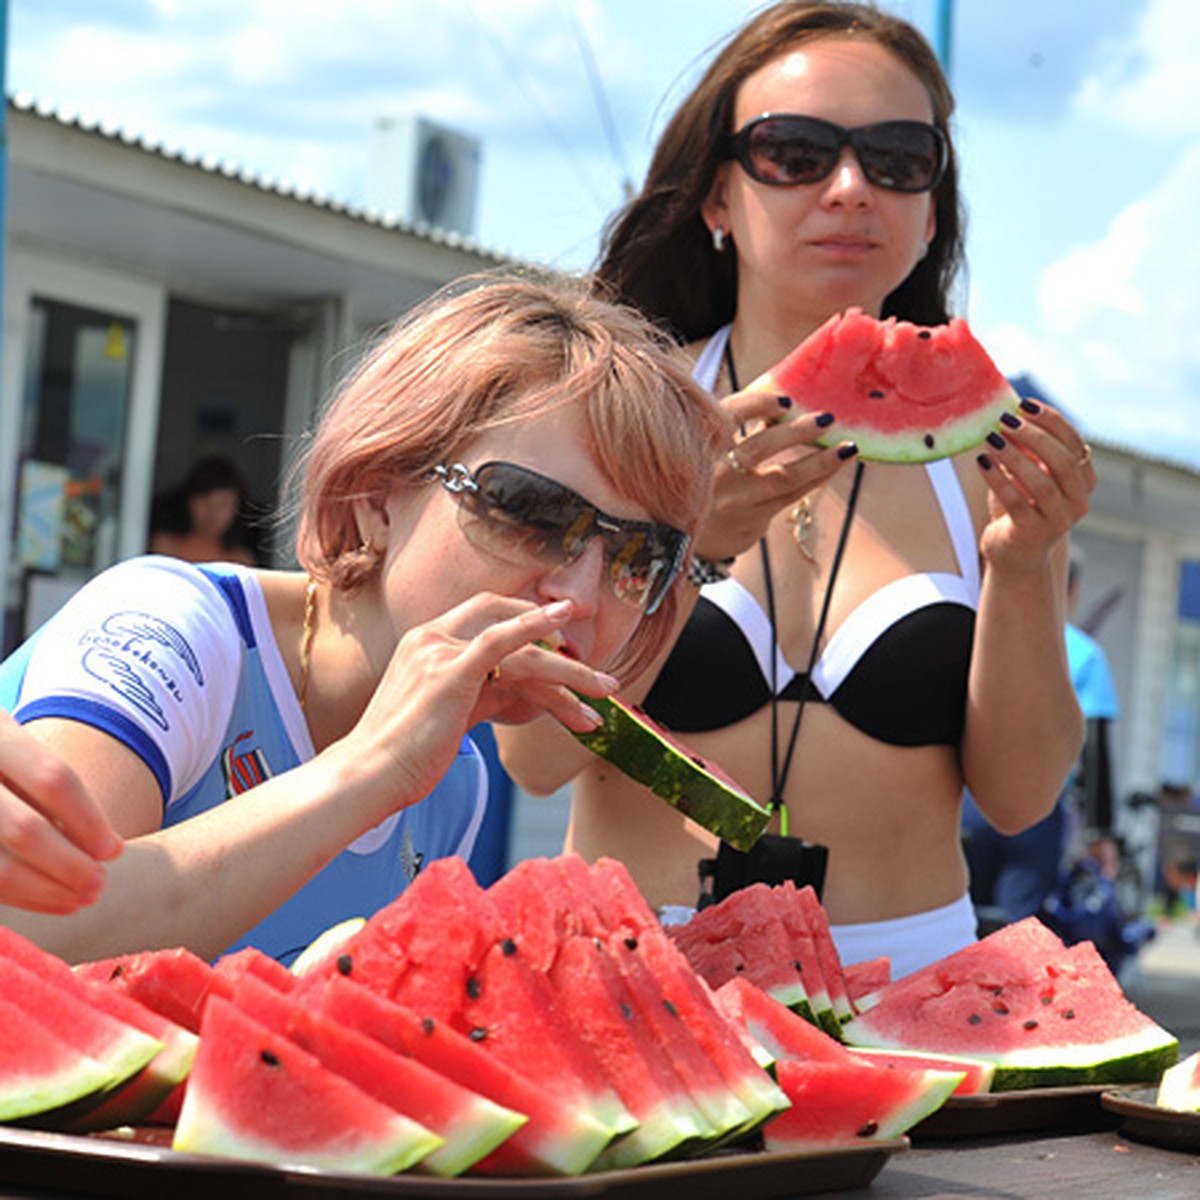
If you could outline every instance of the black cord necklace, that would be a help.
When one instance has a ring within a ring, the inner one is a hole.
[[[807,662],[805,675],[806,687],[799,698],[782,765],[779,760],[778,698],[778,643],[774,584],[766,536],[762,537],[759,544],[764,574],[764,585],[772,637],[771,678],[771,763],[772,793],[769,803],[770,810],[779,815],[781,834],[787,835],[787,811],[784,803],[783,792],[792,762],[809,688],[813,687],[812,676],[831,604],[833,589],[843,558],[863,476],[864,464],[860,459],[856,465],[843,520]],[[740,391],[730,340],[726,340],[724,357],[732,392]]]

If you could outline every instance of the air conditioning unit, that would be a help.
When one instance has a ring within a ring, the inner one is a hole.
[[[373,128],[367,202],[371,209],[413,224],[423,224],[467,235],[473,234],[482,146],[478,139],[420,116],[378,117]]]

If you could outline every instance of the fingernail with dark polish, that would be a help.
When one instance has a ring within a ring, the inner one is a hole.
[[[993,465],[990,458],[987,454],[981,454],[977,456],[977,462],[979,466],[985,470],[991,470]]]
[[[821,428],[825,428],[831,425],[835,419],[832,413],[825,412],[818,415],[815,419],[815,424]]]
[[[791,408],[793,404],[791,397],[786,395],[779,395],[777,398],[778,403],[781,408],[786,410]]]
[[[849,442],[838,447],[837,452],[837,457],[842,460],[848,459],[854,456],[858,453],[857,443]]]
[[[1020,419],[1015,415],[1007,411],[1002,413],[999,419],[1001,423],[1011,429],[1017,429],[1021,427],[1022,423]]]
[[[993,431],[988,433],[986,440],[995,450],[1003,450],[1006,445],[1005,439],[998,433]]]
[[[1038,414],[1041,410],[1041,406],[1036,402],[1027,398],[1023,398],[1020,402],[1020,406],[1023,411],[1032,414]]]

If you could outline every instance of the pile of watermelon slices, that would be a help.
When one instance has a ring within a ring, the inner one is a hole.
[[[152,951],[70,967],[12,932],[0,928],[0,1120],[76,1133],[157,1121],[174,1126],[173,1145],[182,1151],[380,1175],[409,1170],[438,1176],[565,1176],[699,1156],[727,1146],[794,1152],[898,1137],[957,1094],[1060,1083],[1157,1080],[1177,1056],[1177,1041],[1128,1003],[1092,946],[1066,947],[1036,920],[1011,926],[914,975],[890,982],[884,962],[843,970],[816,896],[790,886],[746,888],[668,936],[620,863],[566,856],[524,861],[485,891],[457,858],[429,863],[401,897],[366,922],[349,923],[314,946],[301,973],[247,949],[208,964],[183,949]]]
[[[457,858],[429,863],[401,898],[364,923],[347,925],[296,973],[249,949],[208,964],[183,949],[152,951],[70,967],[8,931],[1,936],[0,1009],[10,1018],[0,1039],[1,1119],[72,1132],[159,1121],[172,1124],[175,1149],[287,1165],[384,1175],[407,1170],[437,1176],[566,1176],[699,1156],[731,1144],[746,1149],[831,1147],[897,1137],[945,1100],[964,1073],[915,1063],[894,1071],[856,1056],[787,1008],[777,1006],[794,1028],[768,1048],[763,1027],[717,998],[663,931],[621,864],[566,856],[525,861],[486,891]]]

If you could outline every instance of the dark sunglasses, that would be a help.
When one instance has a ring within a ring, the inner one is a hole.
[[[727,141],[723,158],[737,160],[751,178],[765,185],[782,187],[816,183],[832,174],[844,146],[851,146],[869,183],[898,192],[915,193],[930,191],[938,185],[946,169],[948,156],[946,141],[940,130],[930,123],[908,120],[887,121],[848,129],[817,118],[788,114],[765,114],[750,121]]]
[[[473,545],[513,565],[540,563],[553,566],[569,564],[580,558],[592,537],[603,539],[609,581],[617,598],[649,614],[655,611],[682,565],[688,548],[688,535],[668,525],[612,517],[568,487],[533,470],[511,463],[491,460],[472,471],[461,463],[436,465],[430,472],[455,497],[460,509],[459,525]]]

